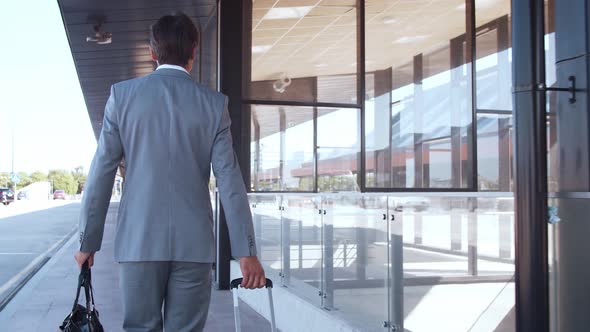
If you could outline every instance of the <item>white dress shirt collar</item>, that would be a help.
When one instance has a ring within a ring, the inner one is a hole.
[[[173,69],[182,71],[190,75],[190,73],[184,68],[180,66],[176,65],[166,64],[161,64],[163,65],[159,65],[156,70],[163,69]]]

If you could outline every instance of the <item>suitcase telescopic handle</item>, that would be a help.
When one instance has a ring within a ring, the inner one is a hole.
[[[230,289],[238,288],[241,284],[243,282],[243,278],[239,278],[232,280],[230,284]],[[265,287],[268,288],[273,288],[273,284],[271,279],[266,278],[266,282]]]

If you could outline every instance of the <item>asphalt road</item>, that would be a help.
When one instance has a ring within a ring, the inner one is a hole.
[[[8,282],[40,255],[44,253],[67,235],[71,233],[73,229],[77,227],[80,206],[80,202],[64,201],[19,201],[7,206],[0,205],[0,288]]]

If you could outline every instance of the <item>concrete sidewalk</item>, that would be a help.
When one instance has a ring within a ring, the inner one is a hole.
[[[71,309],[75,295],[78,274],[79,270],[74,263],[73,254],[78,245],[77,234],[68,241],[20,291],[0,313],[0,331],[58,331],[58,327]],[[113,241],[118,203],[112,203],[108,214],[102,249],[97,255],[95,265],[93,269],[93,285],[95,292],[96,307],[99,311],[101,320],[106,331],[122,331],[123,317],[118,278],[118,267],[113,258]],[[232,300],[230,291],[218,291],[214,290],[207,324],[205,331],[231,331],[235,329],[234,324]],[[269,323],[243,302],[240,306],[243,331],[261,331],[270,330]]]

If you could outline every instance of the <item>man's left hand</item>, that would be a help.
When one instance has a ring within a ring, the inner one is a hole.
[[[94,261],[94,252],[90,253],[85,252],[77,251],[74,256],[75,259],[79,267],[81,268],[84,263],[88,261],[88,266],[92,268]]]

